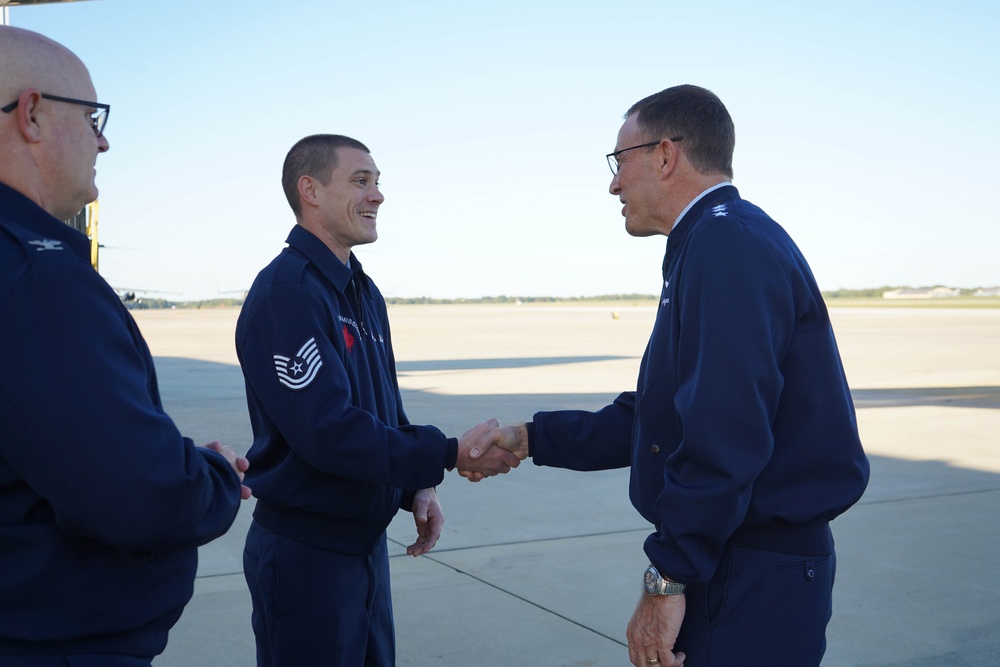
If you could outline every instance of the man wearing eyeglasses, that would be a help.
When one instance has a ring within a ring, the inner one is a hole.
[[[609,192],[621,199],[626,232],[634,236],[668,236],[656,322],[640,367],[637,387],[598,412],[538,412],[531,423],[494,430],[484,440],[532,457],[535,463],[584,471],[631,466],[630,495],[634,506],[656,529],[643,543],[650,567],[634,574],[643,591],[627,631],[630,658],[635,666],[750,667],[818,667],[825,650],[825,628],[830,618],[835,556],[829,522],[859,500],[867,485],[870,468],[859,439],[853,405],[825,304],[807,263],[787,233],[758,207],[743,199],[731,182],[735,129],[727,109],[713,92],[694,86],[677,86],[643,99],[630,108],[608,161],[613,174]]]
[[[0,25],[0,361],[0,665],[7,667],[146,667],[165,646],[168,633],[192,595],[198,547],[227,531],[249,490],[240,484],[248,462],[217,441],[200,448],[180,434],[161,406],[152,359],[136,325],[113,290],[91,267],[87,237],[62,222],[97,197],[95,161],[110,146],[103,133],[110,107],[98,102],[87,68],[71,51],[37,33]]]

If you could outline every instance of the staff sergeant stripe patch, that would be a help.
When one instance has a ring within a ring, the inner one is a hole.
[[[310,338],[293,357],[289,357],[277,354],[273,355],[276,370],[279,381],[288,388],[297,391],[306,388],[315,378],[323,363],[314,338]]]

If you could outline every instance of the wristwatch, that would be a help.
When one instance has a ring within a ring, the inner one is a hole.
[[[643,585],[644,591],[651,596],[672,596],[684,593],[686,586],[680,583],[666,580],[660,574],[654,566],[650,564],[645,571]]]

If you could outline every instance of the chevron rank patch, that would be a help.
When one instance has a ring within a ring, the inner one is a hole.
[[[309,338],[293,357],[275,354],[273,357],[278,378],[282,384],[292,390],[298,391],[306,388],[312,383],[323,364],[319,351],[314,338]]]

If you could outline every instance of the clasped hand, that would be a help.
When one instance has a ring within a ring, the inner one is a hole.
[[[510,426],[502,427],[496,419],[490,419],[469,429],[459,440],[458,456],[456,463],[459,473],[470,481],[477,482],[487,477],[506,473],[520,464],[527,456],[527,438],[524,426]]]
[[[217,452],[223,456],[238,476],[241,483],[240,495],[242,500],[246,500],[250,498],[252,494],[251,489],[242,483],[244,479],[245,473],[249,468],[249,462],[245,457],[239,456],[233,448],[227,445],[223,445],[220,440],[214,440],[201,447]]]

